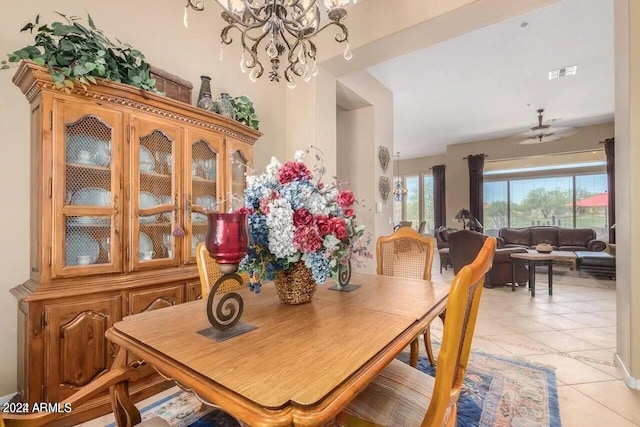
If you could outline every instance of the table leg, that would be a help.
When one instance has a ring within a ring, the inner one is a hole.
[[[535,262],[530,262],[529,265],[529,284],[531,292],[531,297],[535,297]]]
[[[516,284],[515,278],[516,274],[516,263],[515,259],[512,259],[512,282],[512,292],[515,292]]]
[[[118,427],[131,427],[141,423],[141,418],[140,413],[131,400],[129,396],[128,387],[128,382],[121,382],[110,387],[110,395],[112,408],[116,422]],[[127,351],[122,348],[120,348],[112,366],[116,368],[120,367],[127,368]]]
[[[552,293],[552,289],[553,283],[552,285],[553,269],[553,262],[552,260],[548,262],[548,282],[549,284],[548,289],[548,293],[551,297]]]

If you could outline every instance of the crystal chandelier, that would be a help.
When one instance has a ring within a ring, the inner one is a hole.
[[[397,165],[398,175],[395,181],[393,192],[394,196],[394,200],[398,201],[402,201],[407,195],[407,189],[403,185],[403,181],[402,177],[400,173],[400,154],[401,153],[397,152],[395,158],[396,156],[396,161]]]
[[[222,17],[227,23],[221,34],[221,42],[228,45],[233,41],[230,32],[233,28],[240,33],[240,40],[243,50],[240,66],[242,73],[249,72],[250,81],[255,81],[263,75],[265,68],[260,59],[260,49],[264,50],[271,63],[269,74],[269,80],[279,82],[283,74],[290,88],[296,87],[295,77],[302,77],[305,82],[319,74],[316,62],[317,46],[311,39],[326,28],[334,25],[338,30],[334,38],[339,43],[347,43],[343,57],[349,61],[353,55],[348,44],[348,29],[341,21],[348,15],[345,7],[353,0],[322,0],[327,11],[329,22],[321,23],[321,12],[316,0],[215,0],[223,8]],[[204,2],[188,0],[185,9],[185,27],[186,25],[186,12],[189,7],[197,11],[204,11]],[[220,54],[222,60],[222,48]],[[284,71],[280,69],[282,64]]]

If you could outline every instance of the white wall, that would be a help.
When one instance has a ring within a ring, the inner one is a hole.
[[[640,161],[640,83],[640,3],[635,0],[616,0],[614,4],[616,76],[615,135],[616,181],[616,219],[617,317],[617,343],[616,362],[621,369],[628,385],[640,390],[640,268],[639,259],[640,227],[635,220],[640,214]]]
[[[237,43],[225,47],[224,61],[219,61],[219,37],[222,21],[214,2],[208,2],[205,12],[189,12],[189,29],[184,28],[182,22],[184,2],[158,2],[150,0],[123,1],[74,0],[56,1],[35,0],[1,8],[0,18],[0,54],[5,54],[34,42],[30,33],[19,33],[20,28],[41,13],[41,23],[50,23],[60,18],[51,11],[84,17],[88,11],[96,24],[113,40],[117,38],[134,46],[146,55],[148,62],[190,81],[194,84],[193,97],[197,97],[201,74],[211,75],[213,93],[228,92],[233,95],[245,94],[251,97],[261,121],[261,131],[265,134],[254,146],[254,158],[256,167],[261,170],[272,154],[284,158],[284,107],[286,86],[269,82],[265,75],[258,83],[252,83],[239,71],[240,49]],[[0,396],[14,392],[16,388],[16,332],[17,302],[8,290],[24,281],[29,277],[29,106],[27,100],[11,82],[15,69],[0,71],[0,202],[2,206],[3,244],[0,251],[0,341]]]
[[[391,92],[369,73],[361,70],[339,78],[339,82],[372,106],[364,109],[369,114],[360,118],[361,122],[371,117],[371,107],[373,112],[373,120],[372,124],[373,132],[371,138],[367,138],[367,134],[358,138],[358,158],[351,162],[351,167],[358,173],[352,176],[351,184],[364,188],[369,187],[367,194],[372,194],[370,205],[372,210],[363,214],[369,216],[365,223],[373,225],[370,229],[373,233],[371,251],[375,254],[375,242],[378,237],[392,233],[393,229],[391,221],[393,214],[393,208],[392,195],[389,196],[388,201],[384,203],[378,190],[378,183],[381,176],[385,175],[392,180],[393,172],[390,164],[385,174],[378,160],[378,146],[386,146],[391,154],[393,150],[393,96]],[[376,205],[380,208],[378,212]]]
[[[375,129],[375,109],[373,105],[349,111],[338,109],[336,122],[337,128],[337,175],[340,182],[349,182],[349,187],[354,193],[358,201],[356,211],[358,223],[365,225],[369,231],[375,230],[375,216],[371,210],[375,210],[376,187],[371,185],[371,181],[362,179],[363,171],[369,168],[355,166],[371,158],[371,143],[374,139]],[[375,274],[376,268],[374,260],[366,261],[366,268],[359,270],[365,272]],[[369,249],[374,252],[373,242]]]

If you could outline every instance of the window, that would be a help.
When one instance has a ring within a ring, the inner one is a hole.
[[[603,173],[580,175],[569,175],[553,177],[517,178],[484,182],[484,220],[485,232],[490,235],[496,235],[501,227],[555,226],[570,228],[591,228],[595,230],[598,238],[607,241],[609,224],[608,213],[607,176]]]
[[[411,221],[414,229],[418,230],[422,221],[425,222],[424,234],[432,234],[434,230],[433,182],[433,177],[430,175],[413,175],[402,177],[404,186],[407,190],[407,196],[401,201],[394,200],[394,224],[398,224],[401,221]]]
[[[405,185],[407,189],[407,195],[405,199],[405,221],[411,221],[411,225],[414,229],[418,228],[420,221],[420,211],[419,182],[420,184],[419,176],[408,176],[404,178],[405,180]]]
[[[434,230],[434,209],[433,176],[429,175],[423,175],[422,208],[422,221],[426,222],[425,226],[424,233],[433,234]]]

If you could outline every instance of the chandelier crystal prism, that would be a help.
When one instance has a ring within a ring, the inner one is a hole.
[[[346,47],[343,56],[347,61],[353,57],[348,40],[348,29],[342,22],[347,16],[346,6],[352,1],[355,5],[357,0],[321,0],[327,12],[328,21],[321,21],[321,8],[318,4],[319,0],[215,0],[223,9],[221,16],[227,23],[221,33],[222,44],[230,45],[233,41],[232,30],[238,30],[243,51],[240,67],[243,73],[249,73],[250,81],[257,81],[265,72],[265,67],[260,58],[270,61],[269,79],[278,83],[283,76],[291,89],[296,86],[295,78],[300,76],[305,82],[318,75],[318,68],[316,63],[317,45],[311,40],[322,31],[330,27],[335,27],[338,31],[334,38],[339,43],[345,43]],[[185,11],[185,24],[187,7],[200,12],[204,9],[204,3],[187,0]]]

